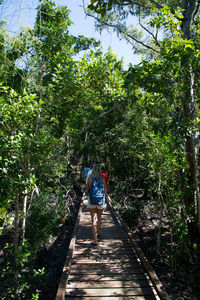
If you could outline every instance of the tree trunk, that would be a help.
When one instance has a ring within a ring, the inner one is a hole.
[[[15,261],[14,270],[14,280],[15,292],[17,291],[18,287],[18,278],[19,274],[18,269],[18,263],[19,245],[19,211],[19,194],[17,194],[15,198],[15,220],[14,237],[14,263]]]
[[[27,210],[27,204],[28,194],[28,190],[26,189],[25,188],[23,201],[22,208],[22,221],[21,228],[22,240],[24,239],[25,235],[26,224]],[[25,153],[27,154],[24,154],[24,171],[26,176],[28,176],[29,172],[29,168],[30,162],[29,154]],[[26,184],[28,184],[28,179],[26,179]]]
[[[182,24],[182,29],[184,36],[184,38],[189,39],[190,37],[190,28],[192,23],[193,17],[195,10],[196,2],[198,1],[194,0],[183,0],[182,3],[182,9],[184,9],[184,14],[183,12],[184,18]]]
[[[15,223],[14,238],[14,249],[16,253],[18,248],[19,242],[19,196],[17,193],[15,200]]]
[[[28,196],[27,195],[28,191],[26,188],[25,193],[25,195],[23,201],[23,203],[22,214],[23,212],[22,217],[23,215],[22,222],[22,240],[24,240],[25,235],[26,223],[27,207],[27,200]]]
[[[199,137],[195,135],[196,129],[195,131],[196,111],[196,105],[192,95],[192,85],[191,89],[185,92],[185,97],[183,107],[184,116],[184,120],[186,124],[193,123],[192,128],[193,134],[186,134],[186,142],[185,146],[186,152],[186,157],[188,164],[189,168],[187,172],[187,180],[188,180],[187,184],[188,188],[186,189],[185,200],[186,206],[188,210],[190,216],[194,217],[195,222],[199,224],[200,219],[199,214],[199,191],[198,168],[198,155],[199,151],[198,142]],[[187,80],[187,86],[188,84],[188,75],[185,79],[185,85]]]
[[[164,208],[163,203],[163,199],[161,189],[162,181],[161,177],[161,173],[159,173],[159,185],[158,189],[159,203],[161,203],[160,211],[159,216],[159,222],[157,227],[158,231],[157,233],[156,250],[156,254],[160,255],[161,239],[161,231],[162,227],[163,211]]]
[[[187,189],[185,200],[186,205],[190,212],[190,214],[194,219],[196,223],[200,224],[200,210],[199,191],[198,168],[198,151],[199,153],[198,141],[199,137],[195,136],[195,134],[186,135],[186,157],[189,167],[187,176],[189,189]],[[193,80],[193,76],[192,71],[188,71],[185,76],[184,81],[186,89],[185,91],[183,109],[185,122],[188,124],[192,122],[195,124],[196,116],[196,104],[194,96]],[[184,10],[184,18],[181,26],[183,33],[185,39],[190,39],[190,30],[192,22],[196,7],[197,0],[182,0],[182,7]],[[192,131],[195,133],[195,125],[193,125]],[[188,66],[188,70],[190,70],[190,66]],[[200,225],[199,228],[200,231]]]
[[[68,135],[65,135],[65,142],[67,153],[66,157],[67,165],[70,164],[71,157],[71,153],[70,149],[71,143],[70,135],[66,134]]]

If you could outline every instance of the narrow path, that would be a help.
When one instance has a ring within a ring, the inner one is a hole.
[[[102,232],[97,248],[91,245],[92,238],[91,221],[90,215],[86,206],[87,202],[86,198],[84,198],[76,240],[71,264],[71,268],[65,292],[65,299],[68,300],[72,299],[97,300],[135,299],[140,300],[144,299],[148,300],[156,298],[153,292],[152,287],[148,280],[138,259],[135,252],[115,216],[108,210],[103,213],[102,220]]]

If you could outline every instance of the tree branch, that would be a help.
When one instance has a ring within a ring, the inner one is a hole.
[[[163,5],[162,5],[156,1],[154,0],[150,0],[151,3],[155,5],[156,5],[156,7],[160,9],[163,8]],[[144,5],[146,4],[142,5],[137,3],[137,0],[136,3],[133,4],[140,6],[138,7],[143,7],[147,9],[151,9],[153,7],[149,6]]]
[[[129,0],[125,0],[124,2],[116,4],[120,7],[125,6],[129,6],[129,5],[133,6],[134,5],[148,9],[150,8],[150,7],[144,4],[138,4],[138,2],[136,1]]]
[[[156,1],[152,0],[150,0],[151,2],[157,6],[157,8],[163,8],[163,5],[162,5]]]
[[[114,107],[107,111],[101,114],[93,120],[90,121],[86,128],[83,128],[80,132],[81,135],[83,132],[89,131],[87,130],[89,129],[91,125],[95,124],[98,119],[103,117],[105,115],[109,113],[115,109],[115,105]]]
[[[155,37],[154,34],[149,31],[141,22],[140,13],[139,15],[139,23],[142,28],[150,35],[151,35],[154,40],[159,47],[160,47],[160,45],[157,39],[157,33]]]
[[[117,3],[113,4],[112,5],[112,6],[116,6],[120,7],[127,6],[131,5],[131,6],[135,5],[139,7],[141,7],[147,9],[151,9],[152,7],[146,4],[144,0],[144,3],[138,3],[138,1],[130,0],[124,0],[122,1],[118,1]],[[164,8],[162,7],[164,6],[157,1],[153,0],[149,0],[150,4],[152,4],[156,5],[157,8]],[[105,1],[104,3],[106,3]],[[84,0],[83,1],[84,3]]]
[[[194,22],[194,18],[197,13],[198,13],[200,5],[200,0],[198,0],[197,6],[195,11],[193,15],[193,20]]]
[[[85,9],[85,6],[84,8],[85,14],[90,17],[94,18],[99,24],[100,22],[100,25],[109,27],[117,29],[117,31],[121,33],[127,41],[133,45],[130,41],[129,39],[130,39],[137,43],[138,44],[139,44],[150,50],[151,50],[157,53],[161,53],[159,51],[155,49],[141,41],[137,39],[133,36],[124,31],[117,25],[108,23],[109,22],[103,21],[99,19],[93,15],[89,14]]]
[[[138,3],[138,1],[129,0],[125,0],[120,3],[117,3],[118,6],[126,6],[133,5],[131,6],[135,5],[139,7],[143,7],[144,8],[149,9],[152,7],[150,6],[149,6],[144,3],[142,4],[143,3]],[[150,0],[151,3],[156,5],[157,8],[163,8],[163,6],[161,4],[154,0]]]

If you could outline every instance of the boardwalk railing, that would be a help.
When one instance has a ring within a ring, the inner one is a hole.
[[[145,299],[168,299],[167,295],[164,290],[159,280],[142,252],[132,239],[128,229],[112,206],[111,199],[108,200],[108,209],[102,214],[102,224],[101,235],[97,248],[91,244],[92,240],[91,218],[87,208],[87,200],[84,195],[83,201],[78,214],[77,220],[64,266],[56,297],[56,300],[70,299],[85,300],[116,300],[125,299],[129,300],[134,299],[140,300]]]

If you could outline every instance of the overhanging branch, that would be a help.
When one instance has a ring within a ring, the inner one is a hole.
[[[132,5],[131,6],[135,5],[139,7],[141,7],[147,9],[151,9],[152,7],[145,3],[138,3],[138,1],[130,0],[123,0],[125,1],[121,1],[115,4],[119,6],[119,7],[124,6],[128,6]],[[164,8],[163,7],[161,4],[154,0],[150,0],[149,2],[155,5],[156,5],[156,7],[160,9],[160,8]]]
[[[140,13],[139,15],[139,23],[142,28],[150,35],[151,35],[154,40],[159,47],[160,47],[160,45],[157,39],[157,33],[155,37],[154,34],[147,29],[141,22]]]
[[[116,28],[118,31],[119,32],[123,35],[126,40],[130,43],[130,40],[134,41],[135,43],[139,44],[148,49],[157,53],[161,53],[160,52],[152,47],[137,39],[133,36],[130,34],[129,34],[121,29],[118,25],[112,24],[106,23],[108,22],[102,21],[97,19],[98,22],[105,26],[112,27],[112,28]]]
[[[93,15],[87,12],[85,8],[84,6],[84,8],[85,14],[90,17],[94,18],[95,20],[103,26],[105,26],[117,29],[118,32],[123,35],[126,40],[130,43],[133,44],[129,41],[131,40],[138,44],[139,44],[148,49],[157,53],[161,53],[160,52],[152,47],[137,39],[135,37],[128,33],[122,30],[119,26],[115,24],[111,24],[105,21],[101,20]]]
[[[200,5],[200,0],[198,0],[196,9],[193,15],[193,20],[194,22],[194,18],[197,13],[198,13]]]

